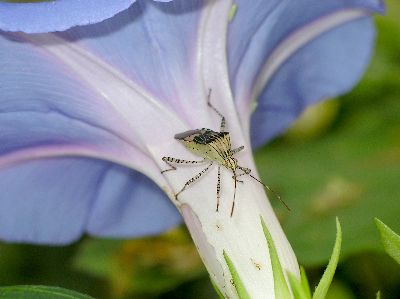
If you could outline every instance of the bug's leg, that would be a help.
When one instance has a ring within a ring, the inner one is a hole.
[[[244,146],[241,146],[237,148],[232,150],[232,154],[235,154],[243,150],[244,148]]]
[[[248,175],[251,171],[250,169],[241,167],[239,166],[238,168],[243,171],[243,173],[232,176],[232,178],[236,180],[237,182],[244,183],[242,180],[238,180],[237,177],[245,175]]]
[[[234,175],[232,177],[234,180],[234,195],[232,204],[230,217],[232,217],[235,205],[236,191],[237,186],[237,182],[239,182],[243,183],[243,181],[237,180],[237,177],[240,176],[248,174],[250,174],[251,170],[247,168],[242,167],[238,165],[238,169],[242,170],[243,172],[242,174],[238,174],[238,176],[234,170]]]
[[[217,202],[216,211],[218,212],[220,201],[220,188],[221,184],[220,177],[220,166],[218,166],[218,171],[217,186]]]
[[[161,175],[162,174],[169,171],[176,170],[176,167],[171,164],[170,163],[165,161],[166,164],[172,168],[166,169],[161,171]],[[165,158],[164,156],[163,158]]]
[[[208,106],[212,109],[221,117],[220,132],[224,132],[225,128],[225,125],[226,121],[224,116],[212,105],[210,100],[211,98],[211,93],[212,89],[210,87],[208,94],[207,101]]]
[[[251,171],[251,169],[243,167],[238,165],[238,169],[242,170],[244,173],[239,175],[243,175],[245,174],[250,175]]]
[[[164,173],[168,171],[175,170],[176,170],[176,167],[170,163],[181,164],[198,164],[203,163],[207,160],[204,159],[200,161],[196,161],[179,159],[171,157],[163,157],[162,160],[171,167],[171,168],[164,170],[161,171],[161,173]]]
[[[244,183],[244,181],[240,180],[237,179],[237,177],[244,175],[246,174],[244,173],[234,176],[232,176],[232,179],[236,180],[237,182]]]
[[[181,190],[175,195],[175,199],[178,200],[178,195],[183,192],[186,188],[200,178],[213,164],[213,162],[211,162],[208,166],[195,176],[186,182]]]
[[[236,192],[237,184],[236,175],[234,172],[234,192],[232,204],[230,215],[231,218],[233,215],[235,204]]]

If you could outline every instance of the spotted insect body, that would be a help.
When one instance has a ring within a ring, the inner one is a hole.
[[[222,166],[233,172],[234,188],[234,193],[230,216],[234,215],[233,214],[235,203],[237,182],[242,182],[237,177],[248,175],[269,190],[273,192],[269,187],[252,175],[250,169],[243,167],[238,164],[238,160],[233,156],[245,148],[242,146],[232,150],[229,132],[225,132],[225,118],[210,102],[211,89],[208,95],[208,106],[213,110],[221,117],[220,132],[216,132],[207,128],[198,129],[186,131],[175,135],[175,139],[179,140],[187,149],[195,155],[204,158],[199,161],[186,160],[169,157],[163,157],[162,160],[172,168],[161,171],[163,173],[177,169],[173,164],[199,164],[209,162],[208,166],[195,176],[185,183],[183,187],[179,192],[175,194],[175,198],[178,199],[178,195],[207,172],[214,163],[218,163],[217,197],[217,204],[216,211],[218,211],[220,198],[221,181],[220,178],[220,168]],[[289,209],[286,205],[277,194],[278,199]],[[239,171],[243,172],[238,174]]]
[[[231,158],[233,154],[231,147],[230,137],[228,132],[216,132],[210,129],[204,128],[197,130],[193,130],[185,132],[175,135],[175,139],[179,140],[189,151],[198,156],[202,157],[207,160],[216,162],[221,165],[225,166],[227,162],[227,159]]]

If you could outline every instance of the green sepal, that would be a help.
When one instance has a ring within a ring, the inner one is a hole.
[[[294,298],[297,299],[311,299],[311,296],[308,294],[306,288],[305,290],[301,280],[297,280],[299,279],[291,273],[289,272],[287,272],[290,285],[291,285],[291,289],[293,293]]]
[[[273,272],[274,284],[275,298],[292,298],[291,294],[290,292],[285,278],[283,272],[279,259],[273,240],[266,226],[262,216],[260,216],[262,228],[269,248],[269,253],[271,261],[272,270]]]
[[[240,299],[249,299],[251,298],[248,293],[233,263],[225,251],[223,251],[223,255],[225,260],[227,264],[233,280],[233,284],[235,288]]]
[[[330,286],[339,260],[341,246],[342,238],[342,233],[340,223],[337,217],[336,219],[336,226],[337,230],[336,239],[333,251],[330,260],[318,285],[316,288],[312,298],[315,299],[324,299]]]
[[[376,299],[381,299],[381,294],[379,290],[376,295]]]
[[[392,257],[396,262],[400,264],[400,236],[397,234],[381,221],[379,219],[375,218],[375,222],[380,233],[381,239],[381,241],[388,255]]]
[[[220,290],[212,278],[210,276],[211,283],[218,296],[220,299],[224,299],[225,298]]]
[[[13,299],[17,298],[32,299],[92,299],[94,298],[77,292],[58,287],[43,286],[37,285],[19,285],[15,286],[1,287],[0,290],[0,298],[5,299]]]
[[[306,274],[305,270],[301,265],[300,269],[301,281],[302,288],[306,294],[307,298],[311,299],[312,298],[310,289],[308,280]]]

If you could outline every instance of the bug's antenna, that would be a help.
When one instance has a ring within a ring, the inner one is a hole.
[[[274,194],[277,199],[278,197],[278,199],[287,209],[287,210],[291,211],[291,210],[288,205],[284,202],[280,195],[278,194],[273,190],[265,184],[255,177],[249,173],[248,174],[249,176],[260,183],[261,184],[272,193]]]

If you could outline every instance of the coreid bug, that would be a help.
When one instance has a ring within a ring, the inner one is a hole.
[[[208,163],[206,168],[186,182],[180,191],[174,195],[178,201],[178,196],[189,186],[194,183],[207,172],[214,163],[218,163],[217,194],[217,202],[216,211],[218,212],[220,200],[221,179],[220,181],[221,166],[233,172],[234,188],[234,192],[232,205],[230,215],[232,217],[234,211],[235,203],[237,182],[244,183],[236,178],[247,175],[254,179],[275,195],[285,206],[289,210],[290,210],[286,203],[282,200],[280,196],[258,179],[251,174],[251,169],[240,166],[234,155],[244,149],[244,145],[232,150],[229,132],[225,132],[225,117],[212,105],[210,100],[211,96],[211,88],[208,93],[207,102],[208,106],[221,118],[220,131],[216,132],[207,128],[198,129],[186,131],[175,135],[174,138],[178,140],[192,153],[203,158],[199,161],[186,160],[170,157],[163,157],[162,160],[172,168],[161,171],[163,173],[177,169],[173,164],[197,164]]]

